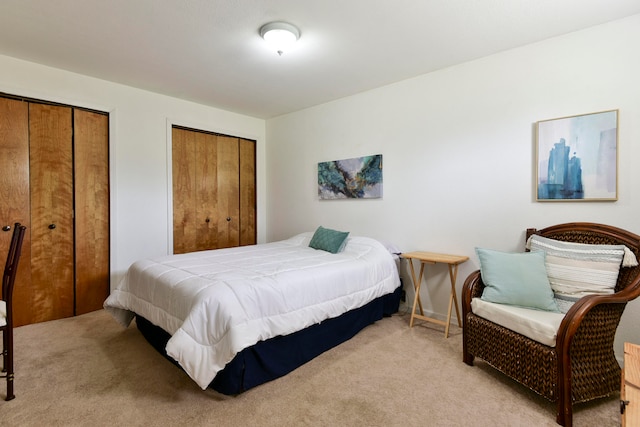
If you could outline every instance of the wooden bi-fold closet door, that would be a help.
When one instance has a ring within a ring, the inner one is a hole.
[[[62,318],[99,309],[109,292],[109,198],[108,175],[108,115],[71,107],[0,97],[0,173],[1,187],[0,226],[7,232],[15,221],[26,225],[27,229],[14,294],[14,317],[16,326]],[[5,254],[11,233],[0,232],[1,249]]]
[[[109,279],[110,271],[110,230],[109,201],[110,197],[109,176],[109,118],[107,114],[79,109],[74,109],[74,179],[75,245],[75,313],[77,315],[101,309],[110,291]]]
[[[239,245],[243,246],[256,244],[256,237],[257,233],[256,222],[256,144],[254,140],[239,139],[239,181],[240,201],[239,199],[240,210],[239,214],[241,227],[239,231]]]
[[[172,128],[173,226],[173,249],[175,254],[196,251],[256,244],[255,141],[229,136],[178,127]]]
[[[30,220],[29,163],[29,105],[25,102],[0,97],[0,230],[0,260],[3,269],[13,231],[14,223],[19,222],[27,227],[23,242],[14,291],[13,297],[14,305],[14,324],[19,325],[26,324],[29,315],[22,309],[15,307],[21,301],[31,301],[32,297],[30,266],[31,251],[30,236]]]
[[[31,202],[31,275],[32,293],[30,301],[16,301],[16,316],[28,309],[30,313],[30,323],[74,316],[74,293],[73,280],[74,272],[73,211],[73,145],[72,108],[30,103],[29,108],[29,162]]]

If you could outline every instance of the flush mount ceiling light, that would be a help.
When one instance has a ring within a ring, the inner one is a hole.
[[[291,24],[284,22],[272,22],[262,26],[260,29],[260,35],[267,43],[270,46],[280,55],[281,55],[292,47],[298,39],[300,35],[298,28]]]

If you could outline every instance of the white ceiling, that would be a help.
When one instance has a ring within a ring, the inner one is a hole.
[[[640,1],[636,0],[0,0],[0,54],[6,55],[152,91],[260,118],[269,118],[323,103],[508,49],[640,13]],[[263,24],[277,20],[289,21],[300,29],[301,37],[294,50],[279,56],[267,48],[257,31]]]

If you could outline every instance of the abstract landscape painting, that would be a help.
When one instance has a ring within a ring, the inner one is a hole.
[[[346,159],[318,163],[318,195],[320,199],[374,198],[381,198],[383,185],[382,172],[382,154]]]
[[[617,201],[618,110],[606,111],[537,122],[537,201]]]

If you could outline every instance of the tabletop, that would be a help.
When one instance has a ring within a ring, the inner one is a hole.
[[[400,256],[407,259],[416,259],[424,262],[439,263],[444,263],[448,264],[455,265],[462,263],[468,260],[470,258],[467,256],[463,256],[430,252],[420,251],[411,252],[403,253]]]

